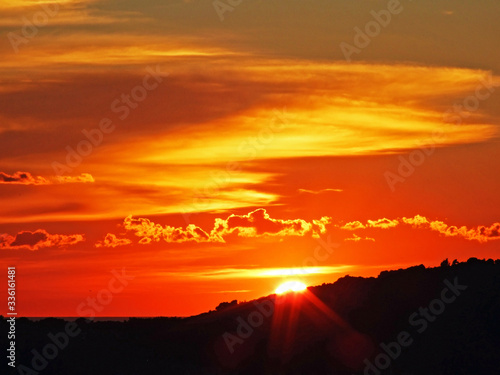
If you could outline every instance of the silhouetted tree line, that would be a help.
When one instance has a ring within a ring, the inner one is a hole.
[[[238,301],[237,300],[233,300],[230,302],[222,302],[216,307],[216,311],[220,311],[224,309],[228,308],[232,306],[236,306],[238,303]]]

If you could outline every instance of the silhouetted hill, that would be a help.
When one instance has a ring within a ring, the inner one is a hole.
[[[7,374],[57,374],[63,375],[116,374],[177,374],[181,375],[226,374],[312,374],[414,374],[500,374],[500,261],[471,259],[465,263],[450,265],[444,261],[441,267],[426,268],[422,265],[402,270],[382,272],[378,278],[344,277],[331,284],[311,287],[304,293],[278,296],[273,295],[245,303],[221,303],[215,311],[188,318],[174,318],[130,319],[124,322],[87,321],[81,318],[72,324],[60,319],[44,319],[36,322],[23,318],[17,320],[17,365],[24,365],[21,373],[7,366]],[[8,332],[8,323],[4,317],[0,322],[2,332]],[[2,342],[6,342],[6,335],[2,333]]]

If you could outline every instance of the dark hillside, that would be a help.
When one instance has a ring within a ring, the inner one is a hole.
[[[7,367],[7,374],[55,374],[70,375],[107,374],[111,375],[140,374],[330,374],[451,374],[500,374],[500,261],[471,259],[467,262],[433,268],[417,266],[408,269],[381,273],[378,278],[343,277],[332,284],[310,287],[307,292],[279,297],[273,295],[245,303],[221,303],[215,311],[184,319],[178,318],[130,319],[123,322],[77,320],[72,330],[78,334],[69,338],[66,346],[62,345],[53,359],[44,358],[42,353],[53,355],[47,345],[53,342],[49,336],[65,331],[67,322],[61,319],[46,319],[36,322],[23,318],[17,320],[17,364],[26,366],[19,372]],[[2,332],[8,332],[5,318],[0,321]]]

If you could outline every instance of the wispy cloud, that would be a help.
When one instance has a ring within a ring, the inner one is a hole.
[[[356,234],[353,233],[352,237],[345,238],[344,241],[351,241],[355,242],[364,241],[370,241],[375,242],[375,238],[365,237],[364,238],[356,235]]]
[[[145,36],[127,35],[116,41],[109,35],[89,38],[87,34],[65,39],[62,46],[49,40],[51,47],[35,46],[31,58],[10,53],[0,64],[14,75],[23,67],[33,72],[27,83],[12,76],[7,83],[9,92],[0,92],[0,114],[6,141],[1,142],[0,156],[26,156],[20,170],[29,170],[41,154],[46,159],[62,160],[68,138],[81,137],[83,128],[97,127],[103,114],[113,116],[110,106],[116,95],[127,94],[142,77],[145,64],[155,62],[164,63],[161,68],[175,72],[168,82],[140,105],[135,116],[130,117],[85,164],[86,170],[107,181],[104,187],[82,192],[82,197],[92,209],[93,217],[123,218],[131,212],[141,212],[144,216],[162,213],[207,212],[272,205],[291,193],[320,198],[345,194],[336,185],[295,185],[293,193],[270,189],[269,181],[276,178],[276,170],[269,169],[271,159],[285,163],[296,158],[395,153],[416,148],[417,142],[425,142],[438,128],[444,131],[443,141],[435,147],[487,141],[498,135],[498,129],[486,106],[470,115],[462,126],[443,123],[443,113],[455,98],[475,89],[479,81],[490,75],[480,70],[402,65],[324,63],[295,60],[271,60],[191,41],[184,48],[177,39],[164,46],[156,39],[148,42]],[[139,188],[151,186],[167,195],[168,199],[159,199],[157,195],[133,194],[125,205],[116,190],[124,186],[124,181]],[[285,107],[291,118],[278,132],[272,132],[268,125],[275,116],[273,109]],[[242,167],[240,173],[226,173],[227,162],[237,162]],[[225,175],[213,182],[209,174],[223,170]],[[207,73],[196,70],[200,61],[207,62]],[[39,142],[39,133],[47,134],[47,145]],[[57,219],[64,220],[73,213],[59,213]],[[251,143],[260,136],[266,143]],[[217,190],[217,194],[204,194],[205,190]],[[26,118],[25,106],[30,108],[30,118]],[[55,131],[64,125],[68,132]],[[60,74],[60,64],[68,68]],[[499,77],[492,76],[493,83],[498,83]],[[320,134],[309,129],[322,129]],[[352,85],[353,80],[364,84]],[[167,110],[162,103],[169,103]]]
[[[88,173],[83,173],[79,176],[56,176],[55,179],[60,183],[82,183],[95,182],[95,181],[92,175]]]
[[[145,22],[149,19],[137,12],[118,10],[113,11],[102,9],[97,6],[98,1],[94,0],[59,0],[55,1],[5,1],[0,5],[0,9],[3,17],[0,21],[0,27],[21,27],[29,21],[32,25],[37,24],[41,27],[55,26],[92,25],[119,24],[133,21],[136,22]],[[24,36],[20,28],[19,35]],[[46,18],[47,22],[39,21]],[[35,22],[32,21],[37,17]]]
[[[345,64],[303,64],[299,62],[283,62],[283,66],[269,65],[265,67],[261,61],[251,61],[241,70],[260,82],[261,87],[272,92],[286,86],[287,93],[279,101],[263,93],[261,100],[267,101],[267,105],[262,107],[252,107],[233,113],[229,119],[211,121],[202,135],[194,128],[181,132],[182,143],[168,135],[149,144],[150,150],[143,160],[154,163],[167,159],[174,163],[203,163],[203,155],[210,155],[214,162],[230,160],[236,158],[243,159],[250,154],[256,159],[310,157],[352,155],[369,155],[384,152],[399,152],[416,148],[416,144],[432,142],[431,137],[434,131],[439,130],[444,133],[438,147],[487,141],[498,135],[498,128],[478,112],[470,116],[467,123],[459,127],[443,122],[444,104],[454,100],[457,95],[473,91],[479,82],[489,76],[488,72],[473,70],[438,67],[419,67],[407,65]],[[249,137],[256,136],[264,119],[273,118],[269,106],[280,107],[285,105],[294,118],[281,130],[273,134],[272,141],[264,147],[241,147],[239,151],[237,147]],[[222,68],[221,81],[225,80],[224,75],[234,77],[235,73]],[[244,77],[238,75],[236,84],[244,84]],[[430,94],[437,99],[431,105],[427,99]],[[364,83],[358,86],[349,84],[354,80]],[[497,86],[500,82],[499,77],[491,77]],[[324,77],[331,78],[324,88]],[[314,128],[322,132],[309,132]],[[234,129],[234,123],[241,124]],[[303,78],[306,71],[308,79]]]
[[[168,272],[162,272],[157,275],[164,276],[171,276],[195,278],[229,279],[237,279],[242,278],[246,279],[255,278],[279,278],[285,276],[289,276],[306,277],[321,274],[333,274],[345,272],[353,268],[351,265],[339,265],[337,266],[323,266],[313,267],[291,268],[234,268],[230,267],[218,269],[218,268],[195,271],[187,270],[183,270]]]
[[[207,292],[210,293],[245,293],[252,292],[252,290],[242,289],[244,290],[225,290],[219,291]]]
[[[325,189],[315,190],[301,189],[303,188],[297,190],[301,193],[315,194],[315,195],[324,193],[329,192],[341,192],[344,190],[342,189],[327,188]]]

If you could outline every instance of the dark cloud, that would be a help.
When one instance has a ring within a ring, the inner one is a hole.
[[[54,183],[54,182],[40,176],[34,176],[30,174],[32,173],[18,171],[11,175],[0,171],[0,184],[11,184],[34,185],[46,185]],[[88,173],[83,173],[79,176],[58,176],[54,177],[54,180],[59,183],[81,183],[94,182],[94,178]]]
[[[7,174],[3,172],[0,172],[0,184],[13,184],[34,185],[45,185],[50,183],[46,179],[40,176],[34,177],[28,172],[24,172],[18,171],[11,175]]]
[[[33,232],[31,231],[22,231],[13,236],[6,234],[0,234],[0,249],[19,249],[38,250],[41,248],[45,248],[64,247],[76,244],[84,241],[84,234],[78,234],[67,235],[59,234],[50,234],[46,231],[42,229],[39,229]]]
[[[46,241],[48,237],[47,233],[43,231],[37,231],[35,232],[21,232],[17,234],[14,241],[9,245],[12,247],[18,247],[27,246],[33,249],[38,243]]]

